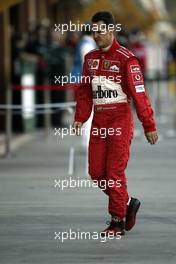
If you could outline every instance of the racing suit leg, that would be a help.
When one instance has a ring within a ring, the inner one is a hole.
[[[107,181],[106,167],[107,151],[107,138],[102,134],[101,133],[101,126],[102,128],[105,124],[104,116],[94,113],[94,115],[91,128],[89,146],[89,173],[91,177],[92,180],[96,180],[98,182],[98,186],[108,195],[109,194],[109,190],[108,190],[106,181]]]
[[[131,118],[132,118],[130,106],[127,104],[117,106],[117,109],[109,111],[103,111],[99,113],[94,114],[90,136],[89,149],[89,173],[91,176],[92,180],[96,180],[99,182],[103,180],[106,181],[106,190],[102,190],[109,196],[109,213],[114,216],[117,216],[121,221],[126,215],[127,203],[129,198],[127,190],[127,187],[125,171],[128,161],[129,157],[130,145],[132,132],[131,125]],[[110,186],[110,180],[115,184]],[[110,134],[107,129],[112,129]],[[104,133],[106,128],[106,136]],[[114,133],[111,133],[113,128]]]
[[[111,188],[109,188],[109,214],[117,216],[122,221],[126,215],[127,203],[129,198],[127,190],[127,187],[125,171],[128,162],[129,156],[131,137],[131,116],[132,118],[130,107],[128,104],[122,106],[124,107],[119,106],[112,116],[114,117],[108,123],[108,127],[114,128],[114,130],[121,131],[121,134],[117,133],[113,135],[108,135],[107,148],[108,146],[107,153],[107,165],[106,163],[107,171],[107,176],[108,180],[112,180],[118,183]]]

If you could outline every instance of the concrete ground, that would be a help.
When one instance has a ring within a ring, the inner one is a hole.
[[[71,229],[77,233],[85,231],[92,235],[95,231],[100,231],[106,227],[106,222],[109,218],[107,211],[107,198],[98,188],[66,188],[62,191],[56,184],[59,180],[69,179],[68,170],[69,148],[73,145],[76,154],[74,179],[87,179],[85,173],[85,157],[81,151],[78,138],[68,137],[63,140],[51,133],[51,135],[47,140],[40,134],[35,135],[32,141],[28,142],[15,152],[10,159],[0,159],[0,264],[50,264],[63,263],[67,264],[84,263],[98,264],[102,263],[145,264],[149,263],[154,264],[176,263],[176,194],[175,190],[176,182],[176,141],[172,139],[163,139],[155,146],[151,146],[141,139],[135,139],[132,145],[131,158],[127,171],[130,194],[139,198],[142,203],[135,228],[119,240],[110,240],[103,242],[99,239],[86,239],[66,240],[62,243],[56,235],[60,232],[67,232]]]
[[[28,142],[33,138],[32,134],[28,133],[24,134],[12,134],[9,144],[10,149],[10,153],[6,153],[8,152],[7,149],[8,148],[5,136],[5,134],[0,134],[0,158],[5,156],[7,157],[11,155],[11,151],[12,152],[16,151],[19,147]]]

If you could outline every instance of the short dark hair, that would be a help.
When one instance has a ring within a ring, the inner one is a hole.
[[[95,13],[92,17],[91,21],[93,22],[91,23],[95,23],[101,21],[102,21],[107,25],[112,24],[114,25],[115,23],[113,15],[111,13],[107,11],[102,11]]]

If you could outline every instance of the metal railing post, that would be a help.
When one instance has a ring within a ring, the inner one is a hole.
[[[5,154],[4,152],[5,157],[9,157],[11,154],[11,145],[12,129],[12,109],[9,107],[8,106],[6,110],[5,121],[5,132],[6,130],[5,139]],[[7,85],[6,94],[6,104],[10,106],[12,102],[12,93],[10,84]]]

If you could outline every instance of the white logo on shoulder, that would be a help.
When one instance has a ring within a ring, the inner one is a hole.
[[[137,65],[131,65],[130,67],[131,69],[131,73],[141,72],[140,71],[140,67]]]
[[[139,85],[135,86],[136,93],[145,92],[145,90],[144,85]]]

